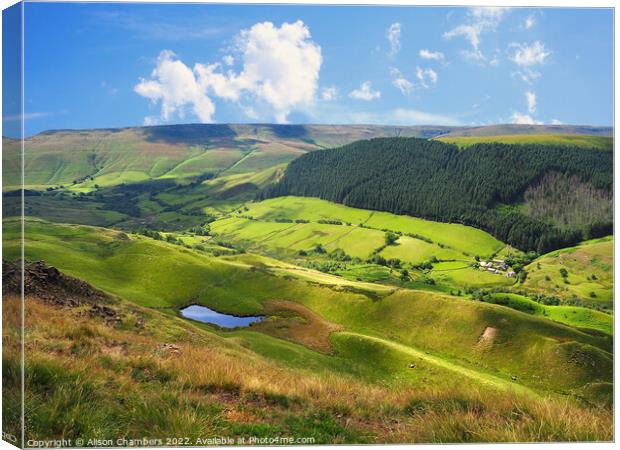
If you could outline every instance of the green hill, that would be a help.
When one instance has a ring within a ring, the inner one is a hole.
[[[464,223],[482,228],[516,248],[541,253],[572,244],[585,239],[611,233],[611,208],[606,207],[612,184],[612,152],[568,147],[541,145],[476,144],[465,151],[459,151],[456,146],[436,141],[411,138],[378,138],[354,143],[340,148],[309,153],[290,163],[278,183],[264,190],[263,198],[294,195],[321,198],[359,208],[388,211],[447,222]],[[538,183],[551,183],[547,177],[563,179],[576,188],[562,197],[564,201],[554,200],[554,210],[562,211],[562,207],[579,209],[592,202],[583,200],[585,192],[593,193],[590,199],[602,204],[584,225],[582,214],[560,217],[570,222],[554,223],[554,217],[539,216],[537,212],[544,196]],[[532,190],[532,208],[522,211],[519,207],[525,193]]]
[[[613,237],[593,239],[568,248],[585,237],[610,234],[613,197],[612,150],[554,144],[608,141],[609,128],[564,126],[424,127],[249,124],[245,125],[181,125],[116,129],[51,131],[26,139],[23,249],[30,275],[25,303],[18,297],[22,199],[19,187],[20,142],[3,137],[3,346],[3,415],[7,431],[21,429],[20,396],[23,381],[30,411],[24,430],[28,439],[136,436],[184,436],[191,441],[169,441],[156,445],[189,445],[206,434],[236,437],[308,436],[324,444],[344,443],[613,440]],[[263,315],[266,319],[244,328],[228,329],[183,318],[180,309],[196,303],[228,315]],[[477,143],[464,150],[439,139],[479,139],[500,134],[512,144]],[[560,249],[543,255],[517,249]],[[27,354],[22,380],[22,336]],[[105,291],[92,297],[92,287]]]
[[[526,267],[528,274],[524,287],[532,292],[555,296],[569,300],[574,298],[594,304],[598,304],[607,308],[613,308],[613,254],[614,242],[612,236],[581,243],[577,246],[559,250],[543,255]]]
[[[64,185],[79,189],[90,189],[95,184],[105,186],[161,178],[185,178],[211,174],[236,174],[258,171],[291,161],[299,156],[316,149],[338,147],[355,141],[380,137],[410,137],[431,138],[439,136],[495,135],[500,134],[535,134],[574,135],[574,139],[566,135],[562,138],[577,141],[598,139],[603,142],[598,136],[611,136],[611,129],[603,127],[546,126],[458,127],[424,126],[335,125],[210,124],[190,124],[112,129],[60,130],[44,132],[26,139],[24,143],[25,153],[26,185],[33,188]],[[4,189],[12,189],[20,185],[19,173],[21,142],[3,136]]]
[[[26,257],[31,260],[43,260],[110,293],[142,306],[159,308],[175,314],[178,308],[191,303],[200,303],[220,311],[239,314],[261,313],[275,299],[304,305],[324,319],[351,332],[423,351],[454,365],[478,372],[481,378],[492,376],[510,385],[514,376],[523,386],[542,391],[580,391],[587,383],[611,381],[611,341],[606,337],[590,335],[579,330],[503,307],[421,291],[405,290],[370,295],[363,290],[342,288],[297,280],[255,266],[213,258],[179,246],[117,232],[83,226],[55,225],[41,221],[27,220]],[[5,257],[14,258],[19,255],[16,241],[9,240],[19,231],[19,222],[5,223]],[[294,326],[285,336],[292,340],[296,339]]]
[[[433,136],[444,131],[442,127],[421,127],[298,125],[195,124],[115,129],[67,130],[48,131],[25,139],[25,185],[34,188],[63,185],[78,188],[90,188],[95,184],[106,186],[162,178],[187,178],[208,174],[212,175],[245,173],[258,171],[288,162],[309,151],[346,144],[356,140],[379,136]],[[4,138],[5,188],[19,185],[18,171],[21,149],[21,142]]]

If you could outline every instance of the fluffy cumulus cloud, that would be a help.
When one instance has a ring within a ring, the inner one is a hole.
[[[249,117],[256,118],[260,116],[256,109],[264,110],[279,123],[284,123],[292,110],[311,104],[315,100],[322,59],[321,48],[312,41],[309,29],[301,20],[294,23],[283,23],[280,28],[269,22],[257,23],[249,29],[241,31],[236,39],[235,56],[229,55],[224,57],[223,63],[197,64],[191,69],[179,60],[170,52],[162,52],[150,80],[141,79],[134,91],[154,102],[161,102],[161,121],[168,121],[176,114],[182,118],[186,110],[191,108],[202,122],[212,122],[215,108],[210,96],[238,103]],[[223,67],[232,66],[238,60],[242,68],[237,72]],[[247,106],[247,102],[253,102],[254,106]]]
[[[189,109],[203,122],[212,122],[215,106],[204,90],[199,84],[194,72],[176,57],[174,53],[168,50],[164,50],[159,55],[155,68],[151,74],[151,79],[141,79],[138,85],[134,87],[135,92],[155,103],[161,103],[161,111],[159,120],[166,122],[177,116],[183,119]],[[144,119],[146,125],[158,123],[157,117],[148,117]]]
[[[530,91],[529,91],[525,93],[527,104],[528,111],[530,114],[534,114],[536,112],[536,108],[537,104],[536,94]]]
[[[510,8],[504,7],[475,7],[468,10],[466,21],[443,34],[444,38],[449,39],[460,37],[466,39],[469,43],[471,48],[462,52],[464,56],[470,59],[482,61],[487,59],[480,49],[483,34],[497,30],[499,25],[506,13]]]
[[[535,93],[531,91],[526,91],[525,96],[528,113],[524,114],[519,112],[513,112],[511,119],[513,123],[517,124],[534,125],[543,124],[543,122],[537,120],[532,116],[535,114],[537,107],[537,98]]]
[[[381,98],[381,92],[377,90],[372,90],[372,85],[370,81],[365,81],[361,83],[360,87],[354,90],[349,93],[349,97],[358,100],[370,101],[373,100]]]
[[[424,59],[431,60],[442,60],[444,59],[444,55],[443,53],[438,51],[434,52],[427,49],[421,49],[419,52],[419,56]]]
[[[425,68],[417,67],[415,73],[415,77],[414,81],[411,81],[406,78],[398,68],[390,68],[390,73],[392,80],[392,85],[398,89],[404,95],[408,95],[415,90],[424,89],[428,89],[436,84],[438,80],[438,76],[437,72],[430,68]]]
[[[390,45],[389,54],[393,56],[399,52],[401,48],[400,38],[401,36],[401,24],[397,22],[390,25],[386,31],[386,37]]]

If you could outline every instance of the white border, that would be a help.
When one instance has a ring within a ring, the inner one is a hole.
[[[529,1],[517,0],[508,1],[498,0],[450,0],[446,1],[428,0],[417,1],[405,0],[389,0],[385,2],[378,0],[314,0],[310,1],[288,0],[246,0],[242,1],[224,0],[215,1],[203,0],[170,0],[166,1],[158,0],[111,0],[107,1],[87,0],[62,0],[66,3],[184,3],[229,4],[311,4],[334,5],[377,5],[386,6],[393,5],[416,6],[502,6],[525,7],[577,7],[590,8],[594,7],[615,8],[617,2],[606,0],[555,0]],[[576,444],[560,443],[542,443],[540,444],[462,444],[474,449],[483,448],[492,445],[496,448],[515,450],[533,446],[551,446],[556,449],[565,450],[576,448],[581,449],[610,449],[616,447],[611,443],[580,443]],[[614,118],[613,122],[614,130],[614,149],[618,114],[618,94],[615,88],[617,69],[617,62],[618,36],[615,32],[617,21],[614,9]],[[616,187],[614,185],[614,236],[616,232],[616,225],[620,220],[620,212]],[[620,287],[616,282],[620,273],[620,265],[614,263],[614,299],[619,297]],[[614,393],[617,394],[618,386],[615,375],[618,374],[619,362],[614,350]],[[408,447],[419,449],[428,449],[438,444],[419,444],[415,445],[399,444],[399,448]],[[4,9],[15,4],[17,0],[0,0],[0,9]],[[359,446],[328,446],[321,447],[347,450],[359,448]],[[618,415],[614,409],[614,438],[620,422]],[[4,441],[0,441],[0,450],[17,448]],[[614,181],[616,178],[619,161],[614,157]],[[391,449],[396,445],[376,445],[372,448]],[[614,255],[618,254],[618,239],[614,239]],[[618,348],[618,336],[614,333],[614,349]],[[52,0],[27,0],[34,2],[55,2]],[[2,36],[0,20],[0,50]],[[2,95],[0,91],[0,110],[2,102]],[[2,131],[2,124],[0,120],[0,136]],[[0,242],[2,238],[2,231],[0,226]],[[0,70],[0,86],[2,81],[2,75]],[[248,449],[256,447],[236,447]],[[24,105],[22,92],[22,111]],[[281,447],[289,449],[300,447]],[[0,175],[2,163],[0,158]],[[22,136],[24,130],[22,120]],[[23,141],[22,143],[22,158],[23,156]],[[2,207],[0,203],[0,213]]]

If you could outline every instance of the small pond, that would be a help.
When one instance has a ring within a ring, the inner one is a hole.
[[[214,324],[224,328],[247,327],[252,323],[261,321],[266,317],[262,316],[249,316],[241,317],[217,312],[204,306],[196,305],[191,305],[180,310],[181,315],[186,318],[205,323]]]

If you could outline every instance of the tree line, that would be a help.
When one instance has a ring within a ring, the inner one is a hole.
[[[523,202],[523,196],[527,188],[540,182],[546,174],[557,173],[577,178],[597,189],[612,192],[613,180],[613,156],[612,151],[532,144],[514,145],[494,143],[477,144],[461,151],[454,145],[437,141],[413,138],[378,138],[352,143],[336,149],[322,150],[308,153],[291,162],[280,181],[259,193],[259,199],[288,195],[311,196],[359,208],[387,211],[441,221],[471,225],[483,229],[519,249],[541,253],[574,244],[582,240],[613,233],[612,219],[590,223],[574,228],[558,227],[551,221],[526,215],[518,207],[505,207]]]

